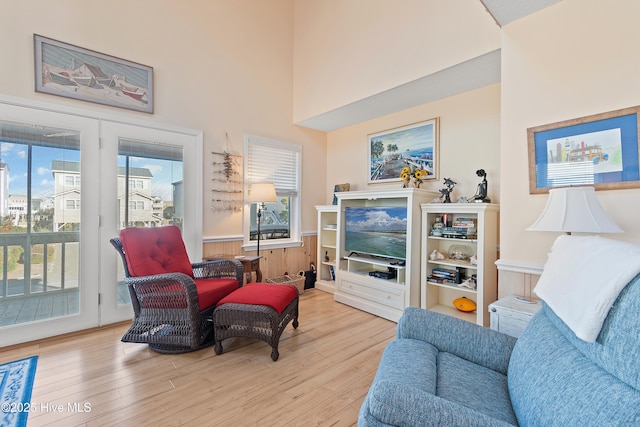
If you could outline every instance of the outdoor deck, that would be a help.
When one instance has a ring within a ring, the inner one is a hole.
[[[75,289],[37,294],[33,294],[29,296],[11,297],[0,299],[0,327],[38,321],[70,315],[78,313],[80,308],[79,289]],[[122,283],[118,285],[118,304],[130,304],[130,297],[126,285]]]

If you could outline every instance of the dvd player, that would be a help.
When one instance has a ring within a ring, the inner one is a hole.
[[[380,271],[373,271],[369,272],[369,276],[384,279],[392,279],[396,277],[396,273],[395,270],[393,271],[386,272]]]

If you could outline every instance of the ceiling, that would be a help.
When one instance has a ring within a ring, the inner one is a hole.
[[[431,102],[491,84],[500,82],[500,50],[496,50],[413,81],[299,122],[298,125],[327,132]],[[562,0],[480,0],[499,26],[502,26],[561,1]]]
[[[499,26],[503,26],[518,19],[531,14],[556,3],[560,2],[562,0],[480,0]]]

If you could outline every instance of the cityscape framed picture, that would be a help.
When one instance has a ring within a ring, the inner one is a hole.
[[[34,34],[35,74],[35,91],[44,93],[153,114],[153,68],[133,62]]]
[[[596,190],[603,190],[640,187],[639,151],[639,120],[640,106],[637,106],[535,127],[527,129],[529,168],[529,185],[531,194],[546,193],[550,188],[572,186],[589,185],[594,186]]]

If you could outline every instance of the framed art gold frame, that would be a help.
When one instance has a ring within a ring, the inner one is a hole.
[[[439,171],[439,117],[429,120],[368,135],[368,154],[369,170],[368,183],[377,183],[401,181],[400,174],[403,168],[408,166],[412,169],[425,169],[427,173],[423,180],[437,180]]]
[[[587,185],[593,186],[598,190],[604,190],[640,187],[639,152],[639,121],[640,105],[618,110],[568,120],[527,129],[529,168],[529,189],[531,194],[547,193],[550,188]]]

